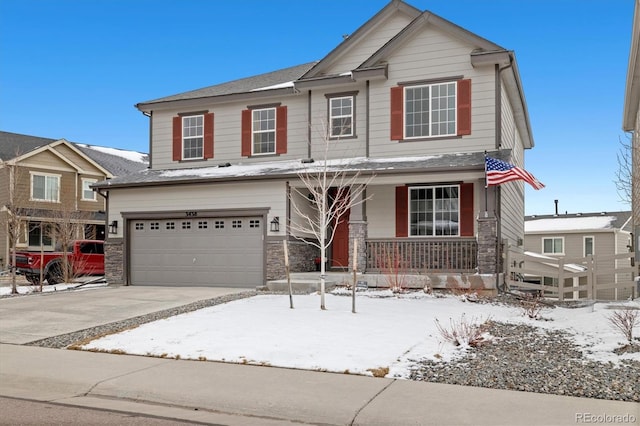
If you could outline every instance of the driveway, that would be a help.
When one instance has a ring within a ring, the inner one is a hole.
[[[199,301],[247,291],[252,289],[232,288],[197,287],[108,286],[100,288],[54,292],[4,298],[0,299],[0,343],[23,344],[42,339],[127,319],[134,317],[177,307]]]

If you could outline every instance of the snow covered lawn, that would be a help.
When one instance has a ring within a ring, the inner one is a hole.
[[[351,299],[348,295],[330,294],[326,296],[327,311],[320,310],[319,295],[294,295],[294,309],[290,309],[287,295],[260,295],[207,308],[142,325],[137,328],[104,337],[85,344],[81,349],[184,359],[220,361],[371,375],[373,369],[390,368],[387,377],[408,377],[410,367],[418,358],[446,362],[460,357],[470,348],[466,345],[456,346],[444,340],[436,325],[436,319],[445,330],[453,324],[470,323],[479,324],[487,320],[530,325],[544,329],[553,329],[569,332],[588,358],[604,362],[617,362],[623,358],[640,360],[640,353],[617,355],[611,351],[625,343],[621,334],[613,329],[608,318],[615,311],[609,308],[613,303],[599,303],[592,307],[571,309],[565,308],[545,309],[541,312],[544,320],[529,319],[520,307],[502,304],[468,302],[462,297],[437,297],[419,292],[396,296],[388,291],[367,291],[357,293],[356,314],[351,314]],[[640,300],[615,303],[640,310]],[[634,337],[640,336],[640,323],[635,329]],[[500,344],[499,339],[494,339],[491,344]]]

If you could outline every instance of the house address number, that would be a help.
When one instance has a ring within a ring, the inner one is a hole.
[[[186,217],[195,217],[199,214],[198,213],[197,211],[186,211],[186,213],[185,211]]]

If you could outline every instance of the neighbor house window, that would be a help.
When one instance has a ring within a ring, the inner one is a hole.
[[[268,108],[266,109],[256,109],[252,111],[252,154],[271,154],[275,153],[276,137],[276,108]]]
[[[405,118],[405,138],[412,138],[451,135],[456,135],[456,82],[445,83],[406,87],[404,96]]]
[[[584,245],[583,243],[584,249],[584,256],[594,255],[594,237],[592,236],[585,236],[584,239]]]
[[[31,173],[31,199],[37,201],[59,202],[60,198],[59,196],[60,188],[60,175],[41,174]]]
[[[182,158],[186,160],[193,159],[203,159],[204,137],[204,115],[195,115],[193,116],[188,116],[182,117],[182,146],[183,154]]]
[[[330,137],[334,138],[341,137],[348,137],[354,135],[353,128],[354,96],[329,97],[329,113],[330,133]]]
[[[95,179],[82,179],[82,200],[87,201],[96,201],[96,192],[92,190],[90,186],[98,181]]]
[[[40,222],[29,222],[28,231],[28,243],[29,247],[38,248],[43,247],[44,249],[53,250],[53,242],[51,237],[52,233],[52,227],[48,224],[44,224]]]
[[[409,214],[410,236],[459,236],[459,197],[460,189],[458,185],[451,185],[449,186],[419,187],[414,187],[409,189]]]
[[[564,237],[554,237],[552,238],[543,238],[543,254],[564,254]]]

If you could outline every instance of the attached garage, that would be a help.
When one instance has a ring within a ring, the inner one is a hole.
[[[265,215],[241,216],[205,217],[201,214],[193,212],[190,217],[172,218],[131,218],[127,220],[128,229],[130,285],[243,287],[255,287],[264,283],[265,257],[264,243],[265,227]]]

